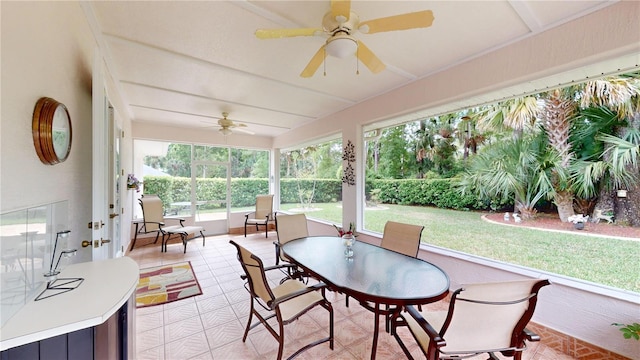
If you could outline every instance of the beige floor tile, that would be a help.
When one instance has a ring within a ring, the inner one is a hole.
[[[238,319],[228,322],[209,328],[205,331],[208,340],[208,344],[211,349],[214,349],[225,345],[231,343],[236,340],[242,338],[244,331],[244,327],[240,323]]]
[[[194,316],[183,320],[177,321],[166,325],[164,330],[166,339],[175,340],[179,339],[204,331],[204,330],[200,316]]]
[[[135,359],[138,360],[163,360],[165,359],[164,354],[164,344],[161,345],[154,348],[148,349],[144,351],[138,352]]]
[[[240,337],[232,342],[226,345],[213,349],[212,349],[211,353],[215,359],[242,360],[257,360],[262,358],[255,350],[253,346],[250,342],[243,343]]]
[[[146,331],[164,326],[164,315],[162,311],[158,311],[150,313],[145,314],[143,313],[137,312],[136,317],[136,330],[140,332],[146,332]]]
[[[173,360],[188,359],[201,355],[210,351],[204,331],[173,341],[170,341],[165,344],[165,358]]]
[[[184,304],[177,306],[165,307],[164,315],[165,325],[175,322],[187,319],[199,315],[198,308],[195,302]],[[178,304],[189,299],[174,302],[174,304]],[[164,306],[168,306],[168,304]]]
[[[225,307],[221,308],[207,312],[201,313],[200,317],[205,330],[214,327],[220,326],[233,321],[240,322],[230,306]]]
[[[161,328],[157,328],[143,332],[138,332],[136,335],[136,352],[143,352],[150,349],[155,348],[164,344],[165,343],[164,332],[164,327],[159,327]]]

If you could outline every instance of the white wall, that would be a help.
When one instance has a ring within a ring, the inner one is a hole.
[[[0,213],[41,204],[65,200],[69,203],[70,245],[78,248],[79,252],[74,261],[78,262],[91,260],[91,250],[80,246],[82,240],[91,240],[91,232],[86,225],[91,222],[92,201],[92,79],[96,42],[80,2],[2,2],[0,7],[1,15],[2,73],[1,90],[0,147],[1,151],[0,174]],[[72,124],[72,149],[66,161],[52,166],[43,164],[36,154],[31,133],[31,121],[36,100],[44,96],[51,97],[63,103],[68,109]],[[131,141],[130,121],[122,106],[107,68],[105,72],[106,91],[115,109],[116,120],[125,132],[125,137],[121,143],[122,165],[126,168],[131,166]],[[125,238],[129,236],[128,230],[121,235]],[[125,213],[132,210],[125,205]],[[129,224],[123,224],[123,229],[127,229]]]
[[[71,2],[1,2],[1,42],[2,46],[1,77],[1,126],[0,201],[0,211],[4,212],[35,205],[65,200],[69,202],[70,242],[81,250],[80,241],[92,237],[87,225],[91,220],[91,158],[92,154],[91,111],[91,81],[93,52],[95,44],[79,3]],[[72,149],[66,161],[52,166],[43,164],[38,158],[33,144],[31,126],[34,107],[37,100],[44,96],[51,97],[66,105],[70,115],[72,126]],[[89,248],[79,251],[78,260],[90,258],[91,254]]]

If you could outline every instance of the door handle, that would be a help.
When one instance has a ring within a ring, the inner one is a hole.
[[[95,240],[94,242],[86,240],[82,241],[81,245],[83,246],[81,247],[87,247],[91,245],[93,242],[94,248],[98,248],[99,246],[105,244],[105,243],[109,243],[112,241],[108,239],[102,239],[100,240]]]
[[[120,215],[117,213],[112,213],[110,214],[109,215],[110,219],[112,219]]]

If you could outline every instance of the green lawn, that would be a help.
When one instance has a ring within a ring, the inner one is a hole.
[[[532,229],[507,227],[482,221],[480,213],[449,210],[427,207],[392,205],[384,205],[385,210],[365,210],[365,228],[369,230],[382,233],[385,222],[389,220],[424,225],[422,242],[480,256],[576,278],[640,293],[640,241],[630,241],[543,231]],[[342,211],[336,203],[314,204],[320,210],[307,212],[307,216],[321,219],[340,224]],[[294,204],[283,204],[280,209],[287,210],[298,207]]]

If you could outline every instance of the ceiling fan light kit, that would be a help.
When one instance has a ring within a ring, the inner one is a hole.
[[[331,9],[323,16],[322,29],[311,28],[289,29],[258,29],[255,34],[260,39],[269,39],[304,36],[316,36],[320,33],[328,37],[324,45],[316,52],[300,75],[302,77],[312,77],[325,59],[326,54],[342,59],[355,54],[357,59],[363,63],[374,74],[381,72],[386,67],[379,58],[359,40],[352,36],[356,29],[363,34],[373,34],[379,32],[383,32],[431,27],[434,19],[432,11],[427,10],[390,16],[361,22],[358,15],[351,11],[351,0],[331,0]]]
[[[340,33],[328,39],[325,49],[328,55],[330,55],[342,59],[348,56],[353,55],[356,53],[358,46],[357,40],[346,34]]]
[[[225,128],[220,128],[218,131],[224,136],[230,135],[232,132],[232,130],[228,128],[224,127]]]

